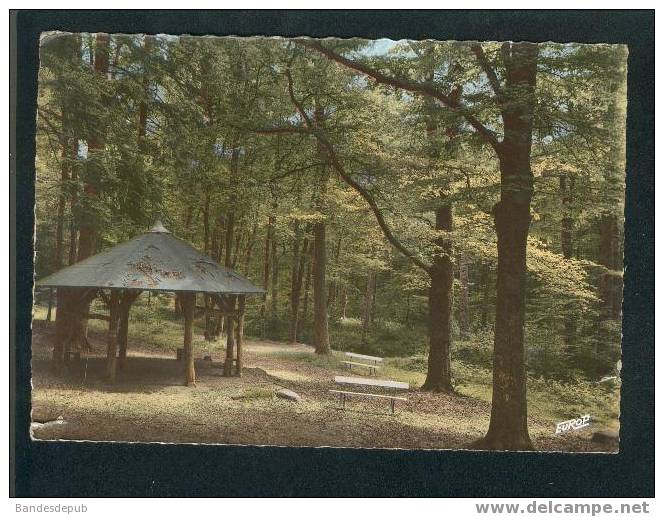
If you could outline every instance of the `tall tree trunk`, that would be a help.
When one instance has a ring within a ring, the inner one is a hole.
[[[431,282],[429,292],[428,302],[429,306],[429,347],[427,377],[421,389],[438,392],[453,392],[451,369],[450,353],[451,339],[451,325],[454,275],[452,257],[452,243],[449,234],[438,237],[436,241],[437,252],[429,272]],[[444,204],[436,209],[436,230],[443,232],[451,232],[453,228],[453,217],[451,204]]]
[[[232,208],[227,214],[226,221],[225,240],[224,249],[225,247],[224,263],[225,267],[232,268],[232,262],[233,258],[232,256],[234,239],[235,223],[235,214]]]
[[[367,280],[366,285],[363,316],[362,327],[362,343],[367,344],[367,337],[371,321],[371,317],[373,310],[374,295],[376,275],[375,271],[369,271],[367,275]]]
[[[345,320],[347,316],[348,296],[347,289],[345,285],[342,289],[341,300],[342,298],[341,307],[341,320]]]
[[[190,202],[185,205],[184,217],[185,235],[189,238],[191,238],[191,231],[193,219],[193,208]]]
[[[78,252],[78,230],[73,213],[77,203],[78,196],[73,192],[70,199],[70,207],[71,217],[69,225],[69,240],[68,261],[68,265],[72,265],[76,263],[76,259]],[[76,173],[72,172],[72,180],[76,180]]]
[[[601,218],[599,224],[600,241],[599,246],[599,263],[607,269],[602,276],[600,286],[600,294],[602,301],[602,320],[620,319],[622,299],[622,280],[619,273],[622,268],[622,262],[618,218],[615,213],[604,213]]]
[[[298,329],[297,331],[298,335],[302,335],[304,324],[308,323],[310,293],[310,291],[312,272],[313,252],[313,248],[307,253],[306,262],[307,262],[306,267],[305,280],[302,316],[298,321]]]
[[[226,216],[225,239],[225,249],[224,264],[226,268],[231,268],[233,259],[232,255],[235,226],[235,215],[236,203],[235,196],[231,195],[230,209]],[[227,336],[227,363],[230,353],[231,362],[234,343],[234,317],[230,316],[225,319],[225,325]],[[231,177],[237,178],[239,163],[239,153],[238,146],[234,145],[231,157]],[[224,375],[231,375],[231,370],[232,364],[224,367]],[[234,307],[235,307],[236,297],[230,296]]]
[[[327,302],[329,311],[332,312],[335,305],[338,289],[338,280],[333,277],[329,283],[328,301]],[[339,236],[334,251],[334,264],[338,264],[341,250],[341,246],[342,240]]]
[[[428,296],[429,316],[428,328],[429,334],[429,347],[427,376],[421,389],[437,392],[452,392],[451,358],[453,294],[453,285],[454,275],[452,258],[453,248],[452,233],[453,227],[453,207],[451,201],[442,197],[435,211],[435,230],[440,233],[434,241],[435,253],[431,266],[427,272],[430,278],[430,284]],[[440,150],[435,144],[438,125],[435,115],[439,108],[431,98],[426,101],[428,115],[426,119],[427,137],[430,143],[429,157],[431,161],[431,167],[435,167],[437,161],[440,157]],[[448,135],[451,141],[450,145],[454,145],[453,139],[456,135],[456,130],[450,128]],[[430,68],[428,80],[433,82],[435,70]]]
[[[210,209],[211,195],[209,190],[207,190],[204,197],[203,218],[204,236],[203,240],[204,246],[203,245],[204,251],[206,255],[210,254]]]
[[[68,262],[68,266],[73,264],[77,261],[78,249],[78,228],[75,213],[78,202],[78,191],[77,187],[78,175],[75,167],[73,165],[70,170],[71,185],[69,195],[70,214],[69,229],[69,239]],[[79,146],[78,140],[74,137],[71,141],[71,155],[75,160],[78,156]]]
[[[404,320],[404,324],[407,329],[411,329],[411,303],[412,293],[408,292],[406,300],[406,310]]]
[[[139,105],[138,136],[138,144],[139,150],[143,153],[147,153],[146,136],[150,90],[149,77],[149,62],[150,56],[153,46],[153,36],[145,35],[143,45],[143,68],[142,81],[143,97]]]
[[[245,253],[244,261],[243,272],[245,276],[249,274],[249,270],[256,236],[258,227],[257,223],[254,223],[246,248]]]
[[[268,225],[266,231],[266,236],[264,250],[263,277],[263,287],[265,291],[261,308],[260,318],[263,323],[262,330],[262,337],[265,338],[267,334],[268,327],[267,322],[267,308],[270,283],[271,259],[272,241],[274,237],[274,227],[276,220],[275,215],[270,215],[268,218]]]
[[[83,190],[87,204],[93,204],[98,197],[97,174],[91,170],[100,171],[102,166],[100,162],[105,146],[102,127],[96,127],[88,139],[88,164],[83,181]],[[86,214],[78,220],[78,250],[77,261],[79,262],[91,256],[96,250],[97,228],[99,224],[98,217]],[[72,339],[72,344],[85,351],[90,348],[87,338],[87,319],[86,315],[89,311],[89,302],[80,307],[80,311],[73,313],[71,325],[73,330]],[[107,79],[109,65],[108,55],[110,36],[106,34],[97,34],[95,43],[94,66],[95,72]],[[107,105],[107,99],[101,99],[102,107]]]
[[[315,207],[321,218],[314,223],[313,228],[314,239],[313,246],[313,287],[314,309],[314,321],[313,344],[317,354],[330,354],[328,326],[326,273],[327,265],[326,222],[323,218],[326,210],[326,194],[329,171],[327,165],[323,165],[320,172],[319,187],[315,201]],[[316,99],[314,110],[314,124],[318,127],[324,126],[324,109]],[[321,142],[317,141],[317,154],[321,161],[327,160],[326,150]]]
[[[62,123],[63,137],[61,143],[62,147],[61,186],[58,203],[58,217],[56,233],[56,269],[63,268],[64,254],[65,213],[68,197],[70,202],[70,217],[69,226],[70,235],[68,265],[76,263],[77,249],[77,230],[74,217],[74,208],[77,202],[76,191],[72,186],[77,178],[74,163],[78,156],[78,136],[72,126],[72,114],[64,104],[61,108],[62,112]],[[62,35],[61,39],[67,46],[67,52],[74,62],[81,60],[81,35]]]
[[[314,330],[313,343],[317,354],[329,354],[329,348],[328,321],[327,306],[326,275],[326,226],[324,222],[316,222],[313,227],[314,239],[313,272],[314,324]]]
[[[299,221],[295,221],[295,238],[293,248],[293,257],[290,306],[291,312],[290,341],[295,344],[298,338],[299,314],[300,301],[306,258],[308,250],[308,241],[306,237],[302,239]],[[300,240],[302,240],[302,245],[300,249]]]
[[[272,325],[274,325],[277,318],[278,304],[278,290],[279,268],[279,263],[277,251],[277,239],[275,234],[273,233],[271,244],[270,257],[271,266],[272,270],[270,292],[270,320]]]
[[[487,261],[483,261],[481,267],[481,271],[480,284],[482,288],[482,298],[480,316],[480,328],[485,329],[489,326],[489,314],[491,291],[491,272],[490,263]]]
[[[526,256],[527,240],[531,218],[530,207],[533,190],[533,177],[530,162],[537,67],[538,45],[530,43],[505,43],[501,49],[506,67],[505,100],[501,109],[504,126],[504,137],[498,151],[501,179],[500,199],[493,209],[498,245],[498,255],[495,334],[494,341],[492,409],[488,433],[477,445],[488,449],[525,450],[534,448],[528,433],[524,333],[526,279],[527,275]]]
[[[374,276],[372,294],[371,292],[372,300],[370,313],[369,315],[370,319],[370,323],[373,324],[375,319],[376,312],[377,284],[378,286],[376,273]]]
[[[567,177],[563,174],[560,175],[560,186],[562,209],[561,232],[561,245],[563,256],[566,260],[572,260],[574,252],[573,233],[574,222],[571,205],[574,188],[574,176]],[[566,304],[564,316],[564,341],[565,353],[569,362],[573,362],[576,351],[576,334],[577,330],[575,305],[572,300]]]
[[[460,251],[458,258],[459,280],[460,284],[459,301],[459,308],[458,312],[460,336],[461,340],[468,340],[470,332],[470,320],[469,297],[469,275],[468,258],[465,251]]]
[[[240,253],[239,253],[241,245],[242,244],[245,232],[240,225],[240,229],[237,234],[235,241],[235,246],[233,254],[232,263],[231,265],[232,269],[236,269]]]
[[[79,222],[78,262],[90,256],[95,248],[96,227],[94,218],[84,217]],[[108,55],[110,38],[109,34],[97,34],[95,43],[94,66],[95,72],[103,77],[107,78],[109,66]],[[101,127],[96,127],[88,139],[88,159],[91,163],[91,167],[98,171],[101,167],[100,160],[100,153],[103,153],[105,142]],[[98,196],[96,181],[89,169],[84,178],[83,191],[88,201],[93,202]],[[107,101],[102,98],[101,104],[106,107]]]
[[[216,216],[210,240],[210,254],[215,262],[219,262],[220,258],[219,251],[219,242],[221,237],[220,233],[221,227],[224,225],[219,222],[221,218],[220,216]]]
[[[58,201],[56,225],[55,242],[54,271],[62,268],[63,264],[64,228],[64,219],[67,197],[67,184],[70,180],[71,156],[71,152],[72,146],[69,139],[65,136],[62,140],[62,149],[61,182],[60,191],[58,195]],[[63,119],[65,118],[63,113]]]
[[[207,189],[204,197],[203,220],[204,230],[203,243],[204,253],[208,255],[212,254],[214,260],[216,253],[216,227],[213,231],[212,242],[210,242],[210,210],[211,194]],[[216,338],[215,333],[214,324],[215,320],[210,310],[212,303],[210,296],[204,293],[203,297],[205,310],[205,327],[204,336],[206,341],[212,341]],[[214,250],[211,254],[210,252],[210,247]]]
[[[53,269],[55,271],[59,270],[63,267],[64,235],[64,218],[66,206],[68,183],[70,179],[71,160],[76,156],[72,158],[71,153],[73,147],[71,143],[72,138],[69,138],[66,134],[61,138],[62,144],[61,155],[62,159],[61,170],[61,182],[58,200],[56,220],[55,243],[55,249]],[[54,289],[49,289],[48,309],[46,321],[50,322],[52,318],[52,309],[54,298]],[[63,132],[67,132],[65,125],[66,115],[63,111]]]

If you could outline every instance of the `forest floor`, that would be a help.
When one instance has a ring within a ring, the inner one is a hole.
[[[483,435],[488,426],[490,406],[486,391],[476,386],[463,386],[457,395],[426,393],[418,389],[424,378],[423,373],[402,368],[403,359],[388,359],[379,377],[410,382],[407,402],[397,402],[396,414],[390,414],[389,401],[381,399],[350,399],[345,410],[341,410],[335,397],[327,390],[335,388],[333,376],[348,374],[341,363],[343,354],[337,351],[328,357],[317,356],[309,346],[247,339],[245,345],[245,369],[242,377],[225,378],[220,367],[224,352],[220,348],[212,351],[213,362],[196,359],[197,386],[188,388],[182,385],[182,364],[177,362],[173,351],[156,347],[140,337],[130,337],[128,363],[113,386],[103,383],[105,339],[102,331],[91,326],[89,337],[93,348],[84,374],[57,376],[51,372],[50,361],[54,326],[37,321],[33,329],[32,365],[33,379],[33,435],[34,439],[275,445],[280,446],[328,446],[337,447],[463,449]],[[529,430],[538,450],[561,451],[615,452],[591,441],[593,431],[617,427],[617,420],[562,435],[554,434],[560,415],[548,409],[553,403],[537,404],[530,403]],[[275,392],[282,388],[290,389],[301,396],[299,403],[279,398]],[[198,358],[205,355],[205,344],[200,338],[196,345]],[[61,417],[63,423],[39,425]]]

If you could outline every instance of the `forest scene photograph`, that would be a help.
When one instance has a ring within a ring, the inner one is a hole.
[[[32,334],[32,439],[374,448],[548,451],[616,453],[619,448],[627,75],[627,46],[606,44],[229,37],[54,32],[41,35],[37,120],[35,200],[35,279]]]

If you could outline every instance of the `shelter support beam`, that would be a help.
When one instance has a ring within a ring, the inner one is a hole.
[[[67,322],[69,321],[69,315],[71,308],[71,301],[72,295],[71,291],[65,288],[57,288],[57,296],[56,327],[55,342],[53,352],[53,361],[56,369],[60,369],[64,361],[65,346],[69,333]]]
[[[86,311],[84,306],[92,301],[97,293],[97,289],[89,289],[57,287],[56,337],[53,352],[53,359],[55,367],[59,370],[63,363],[66,353],[72,348],[72,344],[78,348],[82,343],[71,343],[75,333],[74,325],[80,323],[79,313],[84,310]],[[82,351],[87,347],[81,346]]]
[[[184,319],[184,344],[185,386],[195,386],[196,380],[194,361],[193,344],[193,328],[195,304],[195,293],[188,292],[184,292],[179,295]]]
[[[120,293],[118,289],[113,289],[108,301],[109,309],[109,322],[107,348],[106,375],[106,379],[108,383],[114,383],[116,379],[117,354],[118,336],[118,330],[120,303]]]
[[[238,298],[237,317],[236,336],[237,357],[236,358],[236,374],[239,378],[242,376],[243,360],[243,340],[244,320],[244,316],[246,299],[246,295],[239,295]]]
[[[128,331],[129,315],[131,307],[141,293],[143,291],[137,291],[125,290],[121,297],[119,312],[119,326],[118,337],[119,345],[118,368],[123,369],[126,364],[128,339]]]
[[[227,316],[226,321],[227,342],[226,349],[226,357],[224,365],[223,376],[229,377],[233,375],[233,368],[235,341],[235,318],[232,316]],[[231,311],[235,311],[235,307],[237,296],[235,295],[228,295],[226,300]]]

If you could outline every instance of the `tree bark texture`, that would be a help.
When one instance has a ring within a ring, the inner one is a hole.
[[[229,377],[233,375],[233,362],[235,358],[235,320],[234,316],[227,316],[225,325],[227,334],[226,355],[223,372],[224,376]],[[228,295],[229,307],[234,311],[235,311],[237,296],[235,295]]]
[[[460,251],[458,258],[459,280],[460,285],[459,296],[458,321],[459,324],[460,338],[464,341],[469,339],[470,331],[470,318],[469,295],[469,268],[467,255],[464,251]]]
[[[429,347],[427,376],[422,389],[437,392],[453,392],[450,354],[451,340],[451,323],[454,274],[452,256],[452,242],[448,235],[441,235],[436,241],[437,253],[428,272],[430,277],[430,286],[428,299],[429,309]],[[453,228],[452,204],[446,204],[436,208],[436,230],[443,232],[451,232]]]
[[[572,214],[572,202],[574,187],[574,177],[561,174],[560,179],[560,189],[562,209],[561,232],[561,245],[563,256],[566,260],[572,260],[574,252],[574,242],[573,238],[574,220]],[[564,316],[564,329],[563,334],[565,351],[568,362],[573,363],[576,350],[577,316],[574,302],[572,300],[566,304]]]
[[[116,376],[118,337],[118,328],[120,312],[120,291],[112,288],[109,299],[109,324],[107,342],[106,377],[107,382],[111,384],[115,383]]]
[[[300,303],[301,294],[305,269],[305,263],[308,250],[308,239],[304,238],[300,247],[301,233],[298,226],[296,230],[296,239],[294,245],[294,254],[292,274],[291,297],[290,307],[291,311],[290,339],[291,343],[297,343],[298,338]]]
[[[238,377],[242,377],[243,361],[243,349],[244,317],[246,302],[246,295],[239,295],[238,298],[237,310],[238,316],[237,314],[236,337],[236,345],[237,351],[236,366],[236,370],[235,372]]]
[[[526,450],[534,448],[528,433],[524,334],[526,279],[527,275],[526,258],[527,240],[531,218],[530,207],[533,190],[533,176],[530,164],[538,50],[537,43],[505,43],[501,49],[506,68],[506,83],[501,111],[504,128],[504,137],[498,151],[501,179],[500,199],[493,209],[498,245],[498,256],[493,371],[492,409],[488,432],[478,445],[490,449],[513,450]]]
[[[367,337],[371,323],[371,317],[373,310],[374,295],[376,275],[375,271],[369,271],[367,275],[367,280],[366,285],[363,316],[362,325],[362,344],[367,344]]]
[[[196,378],[194,361],[193,340],[193,329],[195,305],[196,298],[194,293],[182,292],[180,297],[184,319],[184,337],[183,341],[184,353],[184,382],[186,386],[195,386],[196,382]]]
[[[313,343],[317,354],[329,354],[329,346],[326,279],[326,225],[322,222],[316,222],[313,229],[314,237],[313,272],[312,271],[313,286],[314,310],[314,336]]]

